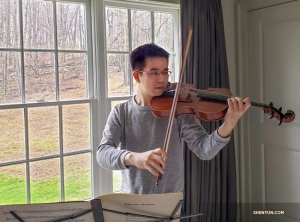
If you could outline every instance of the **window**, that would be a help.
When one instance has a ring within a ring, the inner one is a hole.
[[[170,53],[169,64],[169,68],[173,73],[169,80],[173,82],[178,74],[178,66],[179,62],[178,47],[179,44],[178,39],[178,16],[179,12],[177,8],[158,7],[141,4],[125,4],[107,1],[105,4],[106,34],[106,77],[107,83],[106,100],[110,111],[116,103],[127,101],[136,91],[136,84],[133,80],[132,75],[132,71],[130,65],[130,54],[133,49],[140,45],[152,42],[157,44],[165,49]],[[113,192],[120,191],[120,179],[121,181],[120,171],[113,171]]]
[[[0,204],[10,204],[67,201],[92,198],[92,169],[91,116],[91,108],[94,101],[92,91],[91,46],[87,44],[90,25],[90,11],[89,1],[64,2],[36,0],[0,0],[0,134]]]
[[[178,51],[178,22],[179,8],[159,3],[138,3],[131,1],[77,0],[0,0],[0,148],[0,204],[15,204],[80,200],[119,190],[120,175],[101,168],[96,161],[95,155],[108,114],[114,105],[130,98],[135,92],[135,85],[132,79],[129,61],[129,54],[136,46],[148,42],[155,42],[170,52],[170,68],[173,72],[173,81],[178,73],[179,56]]]

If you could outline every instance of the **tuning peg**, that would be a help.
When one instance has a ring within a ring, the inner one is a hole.
[[[273,107],[273,103],[271,102],[270,101],[269,106]]]
[[[280,107],[279,109],[280,113],[282,111],[282,107]]]
[[[283,124],[282,123],[282,118],[281,118],[278,124],[279,125]]]
[[[271,114],[271,116],[270,114],[268,118],[271,119],[274,117],[274,114]]]

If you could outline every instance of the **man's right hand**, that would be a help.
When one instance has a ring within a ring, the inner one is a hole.
[[[141,153],[132,152],[128,153],[125,157],[124,162],[126,166],[130,166],[132,165],[140,169],[145,169],[147,170],[155,176],[159,176],[159,172],[164,175],[165,161],[167,157],[167,154],[163,149],[159,148],[156,149],[152,150]]]

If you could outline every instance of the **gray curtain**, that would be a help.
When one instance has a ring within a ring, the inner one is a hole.
[[[189,53],[184,74],[184,82],[193,84],[195,88],[202,89],[206,89],[209,87],[216,87],[229,88],[229,82],[225,43],[222,8],[220,0],[181,0],[181,8],[182,48],[186,45],[189,29],[192,28],[193,32]],[[186,215],[202,212],[203,216],[182,220],[183,221],[204,221],[202,222],[236,221],[236,215],[237,211],[236,204],[237,198],[236,193],[236,173],[234,139],[232,134],[231,140],[227,146],[223,148],[220,152],[214,159],[207,161],[203,161],[199,159],[184,144],[185,172],[184,210]],[[222,125],[222,121],[212,122],[200,121],[209,134]]]

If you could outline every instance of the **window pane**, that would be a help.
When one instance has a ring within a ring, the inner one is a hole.
[[[172,14],[162,13],[154,13],[155,29],[155,43],[159,45],[165,49],[170,52],[173,52],[174,50],[174,39],[173,20],[173,16]]]
[[[175,80],[175,70],[176,72],[175,67],[174,60],[175,56],[174,54],[170,54],[169,57],[169,68],[168,66],[169,70],[173,73],[169,76],[169,81],[172,82],[176,81]]]
[[[85,26],[86,28],[85,19],[85,4],[67,3],[63,3],[57,2],[57,26],[58,48],[61,49],[70,49],[83,50],[86,48],[85,43],[85,33],[86,35]]]
[[[129,73],[129,55],[119,54],[108,54],[107,57],[107,63],[108,85],[108,96],[118,96],[129,95],[130,93],[130,77],[131,73]]]
[[[3,103],[15,103],[20,102],[22,101],[21,92],[21,84],[20,63],[20,53],[18,52],[13,52],[3,51],[1,52],[0,53],[0,104]]]
[[[0,48],[19,48],[19,40],[20,34],[19,29],[20,31],[19,22],[19,1],[11,0],[7,0],[5,1],[1,0],[0,3]]]
[[[12,161],[23,160],[25,159],[24,130],[24,120],[23,109],[12,109],[8,110],[0,110],[0,147],[0,163]]]
[[[38,108],[32,108],[28,109],[28,122],[29,144],[29,154],[31,158],[36,157],[41,157],[55,154],[59,154],[59,132],[58,123],[59,125],[58,116],[58,107],[40,107]]]
[[[128,51],[128,11],[127,9],[123,9],[106,7],[106,40],[107,50],[110,51],[116,50],[117,51]]]
[[[23,24],[24,46],[25,48],[52,49],[54,48],[54,35],[53,12],[53,2],[41,0],[23,0]]]
[[[92,194],[91,189],[91,154],[89,153],[84,154],[69,156],[64,158],[64,162],[65,190],[65,201],[72,201],[86,199],[91,198]]]
[[[113,192],[120,192],[121,190],[121,183],[122,179],[121,170],[114,170],[113,173]]]
[[[59,61],[58,62],[59,67],[60,95],[60,100],[74,99],[83,98],[87,98],[87,84],[86,75],[87,77],[86,70],[86,54],[82,53],[59,53],[58,56]]]
[[[133,49],[143,44],[152,42],[152,37],[151,32],[152,34],[151,23],[151,12],[147,11],[143,11],[133,10],[131,12],[131,17],[132,37],[132,47]]]
[[[25,83],[26,101],[29,102],[43,100],[47,101],[52,100],[56,100],[56,91],[55,78],[54,57],[54,53],[44,52],[26,52],[25,55]]]
[[[25,164],[19,164],[11,166],[1,167],[0,168],[0,203],[1,205],[12,204],[23,204],[27,203],[27,199],[26,184]]]
[[[82,104],[78,105],[69,105],[63,106],[63,141],[64,153],[76,151],[81,150],[90,149],[90,115],[89,104]]]
[[[58,202],[61,200],[60,187],[60,162],[58,158],[54,159],[39,161],[30,163],[30,170],[31,202],[36,203]]]

